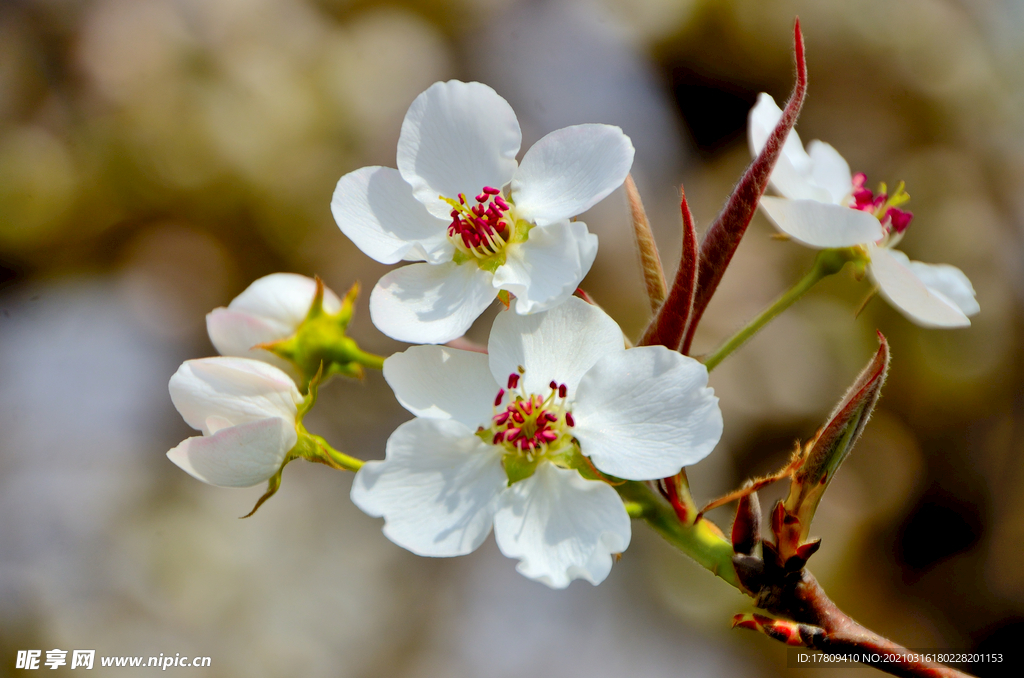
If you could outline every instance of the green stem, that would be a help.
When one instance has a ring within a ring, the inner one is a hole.
[[[811,270],[799,281],[779,298],[775,302],[711,354],[706,357],[703,362],[708,371],[712,370],[728,356],[752,337],[761,329],[795,302],[819,281],[828,276],[839,272],[852,255],[848,249],[826,249],[819,253]]]
[[[326,442],[321,436],[313,435],[318,447],[339,469],[355,472],[359,470],[363,465],[363,461],[345,454],[335,449]]]
[[[714,524],[703,518],[692,524],[685,524],[679,521],[674,510],[655,493],[645,482],[629,481],[615,488],[631,510],[630,514],[645,521],[667,541],[717,576],[738,589],[739,583],[732,563],[733,549],[729,542]]]
[[[382,370],[384,362],[386,358],[375,354],[369,353],[357,348],[356,350],[352,352],[352,358],[365,367],[373,369]]]

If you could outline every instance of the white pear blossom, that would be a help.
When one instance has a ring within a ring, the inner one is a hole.
[[[592,266],[597,250],[597,239],[582,222],[569,220],[596,204],[624,182],[633,161],[634,148],[618,127],[595,124],[576,125],[552,132],[536,143],[517,164],[522,132],[511,106],[490,87],[474,82],[437,82],[415,99],[405,117],[398,144],[397,169],[367,166],[341,177],[332,200],[332,211],[341,230],[367,255],[387,265],[404,260],[421,262],[390,271],[377,283],[370,296],[371,319],[382,332],[394,338],[415,343],[443,343],[461,336],[502,290],[516,295],[515,311],[523,315],[552,308],[569,297]]]
[[[971,282],[957,267],[944,264],[935,265],[914,261],[893,248],[902,238],[913,215],[897,207],[908,198],[900,185],[890,198],[883,186],[877,195],[864,187],[866,177],[862,174],[852,175],[847,161],[829,144],[815,140],[805,150],[796,131],[791,130],[770,179],[771,186],[783,197],[763,196],[759,204],[779,230],[801,243],[814,248],[859,247],[868,261],[867,272],[883,296],[908,319],[922,326],[950,328],[971,325],[968,317],[980,311]],[[760,152],[782,114],[770,95],[762,92],[749,117],[749,141],[753,155]]]
[[[221,355],[252,358],[272,364],[294,377],[297,370],[292,363],[266,350],[254,347],[261,344],[282,340],[295,334],[309,312],[316,293],[316,281],[305,276],[291,273],[275,273],[258,279],[225,307],[215,309],[207,315],[207,329],[211,342]],[[323,310],[329,314],[339,313],[343,302],[334,292],[325,287],[323,297]]]
[[[400,403],[417,417],[397,428],[388,441],[385,460],[366,463],[356,475],[350,497],[367,514],[385,518],[384,535],[401,546],[423,556],[457,556],[474,551],[494,528],[497,545],[505,555],[520,560],[517,568],[523,575],[560,589],[579,577],[597,585],[610,573],[613,554],[624,551],[630,542],[630,520],[616,490],[593,469],[617,478],[639,480],[668,477],[709,454],[722,436],[722,416],[703,364],[657,345],[626,350],[620,328],[602,311],[573,296],[551,311],[523,316],[504,311],[495,319],[486,354],[435,346],[415,346],[386,360],[383,373]]]
[[[265,481],[278,472],[298,440],[296,425],[298,406],[303,400],[292,379],[276,367],[256,360],[232,357],[212,357],[186,361],[170,379],[169,390],[173,403],[188,424],[204,434],[185,440],[166,454],[170,460],[195,478],[210,484],[225,487],[249,487]]]

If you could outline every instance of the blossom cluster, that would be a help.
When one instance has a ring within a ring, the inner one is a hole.
[[[186,362],[170,381],[171,398],[186,422],[203,433],[170,450],[169,459],[201,481],[222,486],[249,486],[268,481],[268,496],[276,490],[285,463],[300,457],[355,471],[350,498],[364,513],[384,519],[384,535],[420,556],[458,556],[476,550],[493,530],[500,552],[517,560],[520,573],[558,589],[579,578],[597,585],[609,575],[614,558],[631,543],[630,515],[620,489],[632,483],[675,478],[716,449],[724,423],[705,365],[670,345],[631,346],[616,322],[584,295],[574,295],[598,254],[598,238],[577,218],[625,182],[635,149],[621,129],[601,124],[576,125],[549,133],[518,158],[523,135],[510,104],[485,84],[450,81],[433,85],[414,100],[401,127],[395,168],[365,167],[340,177],[330,205],[341,231],[366,255],[384,264],[412,262],[386,273],[370,292],[370,319],[382,333],[415,346],[384,359],[364,353],[345,335],[357,287],[342,299],[318,282],[295,274],[275,274],[257,281],[227,306],[208,315],[209,338],[222,356]],[[914,262],[895,249],[911,222],[904,189],[871,191],[834,148],[816,140],[806,150],[791,130],[770,177],[780,197],[762,197],[759,205],[781,232],[809,247],[840,250],[862,266],[881,294],[915,323],[938,327],[964,326],[978,309],[970,283],[958,268]],[[361,376],[364,367],[380,367],[398,402],[414,416],[388,438],[384,460],[363,462],[336,452],[302,426],[302,415],[314,404],[318,383],[331,374]],[[750,115],[750,145],[760,155],[783,115],[770,96],[762,94]],[[472,351],[441,345],[458,340],[496,299],[502,303],[484,350]]]

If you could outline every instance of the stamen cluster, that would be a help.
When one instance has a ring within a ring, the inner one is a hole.
[[[524,454],[531,458],[536,455],[542,456],[552,451],[560,450],[573,438],[566,429],[576,426],[573,417],[566,407],[567,386],[550,381],[550,393],[544,398],[537,394],[527,394],[519,388],[520,374],[512,372],[508,379],[507,387],[512,397],[508,405],[492,417],[493,444],[505,446],[509,451]],[[506,389],[500,389],[495,399],[494,406],[497,411],[505,397]]]
[[[863,173],[858,173],[853,177],[852,208],[871,213],[879,219],[888,234],[892,231],[901,236],[912,220],[913,213],[897,208],[911,198],[905,191],[903,182],[900,182],[892,198],[887,193],[886,183],[881,183],[877,194],[864,186],[868,177]]]
[[[506,215],[511,208],[507,201],[502,197],[500,189],[485,185],[481,194],[475,196],[476,203],[471,205],[464,194],[459,194],[458,201],[441,197],[453,207],[450,213],[452,221],[447,230],[448,236],[458,248],[479,258],[486,258],[499,252],[509,240],[512,232],[512,225]]]

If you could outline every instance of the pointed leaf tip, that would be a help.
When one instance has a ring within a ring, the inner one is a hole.
[[[667,294],[667,285],[660,256],[647,215],[638,190],[630,173],[626,178],[624,185],[630,209],[635,243],[638,251],[647,293],[652,309],[656,314]]]
[[[681,197],[680,207],[683,225],[683,240],[679,266],[672,286],[665,301],[658,310],[638,345],[662,345],[672,350],[678,350],[685,334],[691,316],[698,283],[698,261],[699,257],[695,222],[687,202],[684,189],[680,185]]]
[[[798,18],[794,27],[794,53],[797,75],[794,89],[775,128],[761,151],[746,170],[727,201],[722,211],[707,231],[700,245],[700,259],[697,288],[685,338],[682,345],[682,353],[688,354],[696,328],[739,244],[756,210],[789,132],[795,125],[805,98],[807,87],[807,71],[802,34]]]

